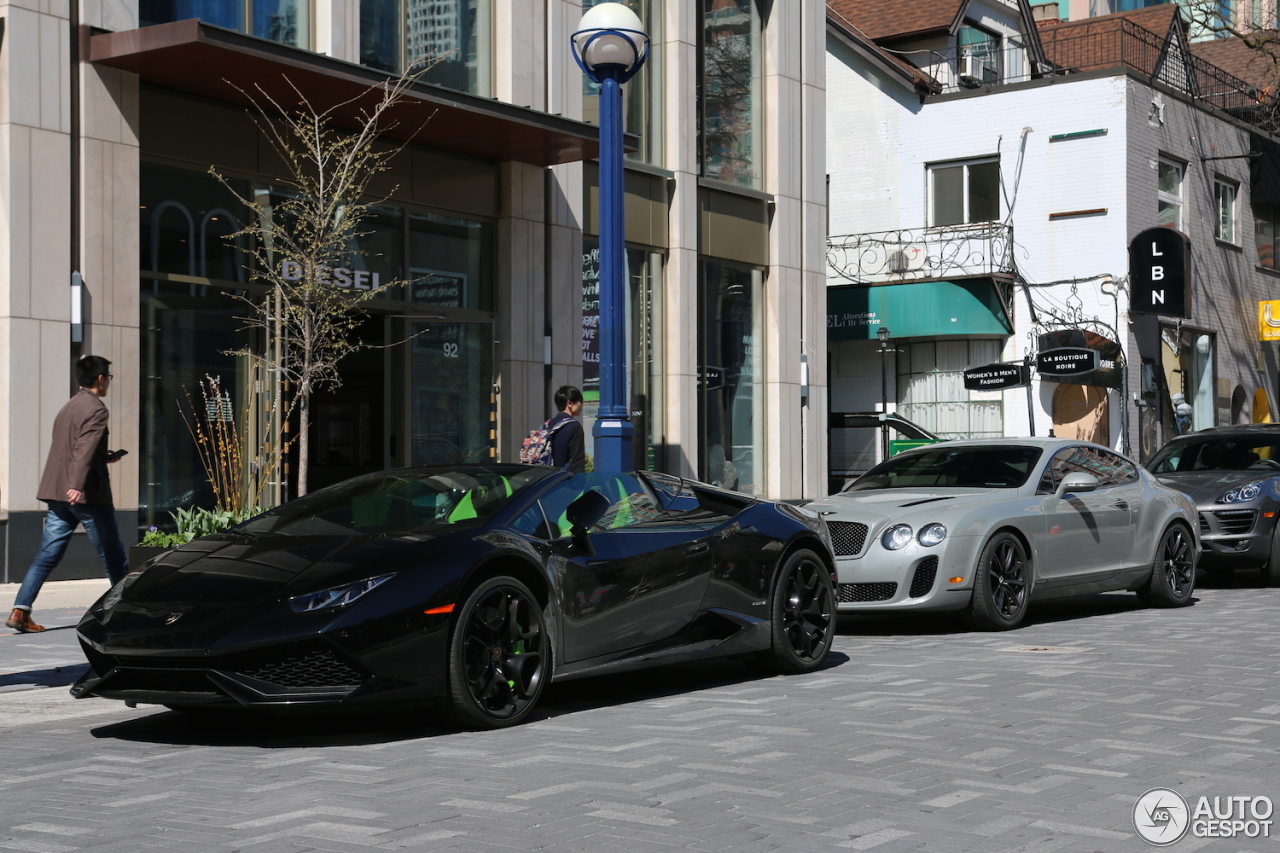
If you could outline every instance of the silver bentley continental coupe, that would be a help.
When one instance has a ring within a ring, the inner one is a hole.
[[[1012,629],[1022,623],[1030,602],[1103,591],[1132,590],[1150,607],[1178,607],[1192,602],[1198,548],[1195,506],[1186,495],[1163,485],[1129,459],[1105,447],[1081,441],[1047,438],[1007,438],[945,442],[895,455],[846,486],[842,491],[807,506],[825,516],[835,546],[838,612],[903,611],[961,611],[973,627],[986,630]]]

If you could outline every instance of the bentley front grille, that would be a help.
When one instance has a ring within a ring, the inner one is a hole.
[[[866,543],[868,528],[866,524],[852,522],[828,521],[827,525],[831,535],[835,556],[840,557],[856,556],[861,553]]]
[[[843,583],[837,585],[837,598],[840,603],[855,603],[883,601],[891,599],[896,594],[898,584],[891,582],[878,582],[874,583]]]
[[[931,556],[918,563],[909,590],[909,598],[919,598],[924,596],[932,590],[939,565],[939,557]]]

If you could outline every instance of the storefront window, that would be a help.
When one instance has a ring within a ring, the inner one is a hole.
[[[899,414],[946,439],[997,437],[1004,435],[1002,395],[966,390],[963,381],[963,372],[972,366],[999,362],[1002,342],[995,340],[974,340],[960,339],[897,344],[897,371]]]
[[[489,286],[491,250],[490,227],[482,223],[421,213],[410,213],[409,220],[410,297],[413,302],[437,306],[489,310],[492,305]]]
[[[362,64],[394,73],[424,65],[432,66],[422,76],[422,81],[455,90],[487,96],[491,95],[491,24],[492,0],[360,0],[360,60]]]
[[[659,464],[658,449],[664,438],[658,413],[662,396],[661,349],[655,343],[655,333],[661,329],[662,254],[636,248],[626,248],[624,277],[628,283],[626,298],[627,336],[627,352],[631,354],[626,380],[631,402],[629,410],[634,430],[633,442],[635,467],[654,470]],[[581,418],[586,436],[586,454],[594,456],[593,428],[599,408],[600,391],[599,308],[599,247],[596,241],[588,238],[583,241],[583,266],[582,342],[584,411]]]
[[[144,270],[232,281],[245,281],[247,259],[245,238],[229,239],[243,224],[244,206],[236,195],[248,196],[249,183],[241,180],[229,180],[231,189],[205,173],[146,163],[141,168],[140,191],[140,268]]]
[[[1163,419],[1166,438],[1215,426],[1213,367],[1214,338],[1211,334],[1170,326],[1161,326],[1161,344],[1164,391]]]
[[[371,207],[341,266],[330,271],[335,286],[379,292],[361,305],[366,313],[349,332],[362,346],[339,363],[340,385],[320,388],[312,398],[308,478],[311,489],[394,464],[489,459],[494,453],[494,369],[492,304],[492,225],[382,204]],[[140,193],[142,393],[140,523],[172,526],[169,514],[176,507],[214,506],[214,497],[177,405],[190,395],[198,403],[201,380],[216,376],[239,417],[270,410],[271,395],[281,393],[277,376],[249,376],[256,354],[272,342],[244,329],[247,306],[233,296],[265,292],[261,282],[252,281],[250,244],[230,237],[248,213],[236,195],[253,199],[261,216],[278,216],[285,189],[232,180],[234,192],[204,173],[143,162]],[[284,261],[267,247],[271,263]],[[398,279],[408,287],[387,287]]]
[[[214,25],[248,33],[255,36],[302,48],[311,48],[309,6],[308,0],[139,0],[139,25],[144,27],[176,21],[197,18]],[[246,28],[245,21],[251,22]]]
[[[757,189],[762,185],[761,165],[763,161],[761,111],[762,68],[761,45],[761,17],[757,0],[702,0],[700,115],[700,144],[703,176]]]
[[[140,328],[141,393],[139,526],[143,530],[152,525],[172,529],[171,512],[180,507],[214,507],[215,498],[182,412],[203,404],[199,384],[207,377],[218,377],[224,394],[238,413],[245,402],[244,360],[232,354],[249,343],[249,335],[242,331],[245,307],[219,288],[144,279],[142,286]]]
[[[640,136],[640,148],[627,154],[628,158],[661,166],[662,136],[661,118],[663,114],[661,75],[662,40],[661,36],[662,0],[623,0],[624,4],[637,14],[650,38],[650,55],[642,69],[622,87],[624,131]],[[583,120],[596,125],[599,119],[599,85],[583,74]],[[582,0],[582,11],[585,12],[604,0]]]
[[[763,309],[762,300],[763,274],[759,271],[733,267],[713,261],[702,261],[700,272],[700,326],[699,357],[700,371],[700,476],[711,484],[754,494],[763,489]]]

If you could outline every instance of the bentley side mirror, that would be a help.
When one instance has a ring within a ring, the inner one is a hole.
[[[1097,490],[1099,486],[1099,480],[1093,475],[1082,472],[1074,472],[1065,476],[1056,491],[1056,496],[1062,499],[1067,493],[1089,492]]]

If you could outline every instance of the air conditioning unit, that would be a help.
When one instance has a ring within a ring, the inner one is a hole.
[[[926,254],[923,246],[907,244],[902,246],[888,254],[886,265],[888,272],[901,274],[915,271],[923,268],[925,264]]]
[[[966,51],[959,57],[959,77],[962,84],[969,87],[975,87],[981,85],[984,81],[986,71],[990,66],[975,54]]]

